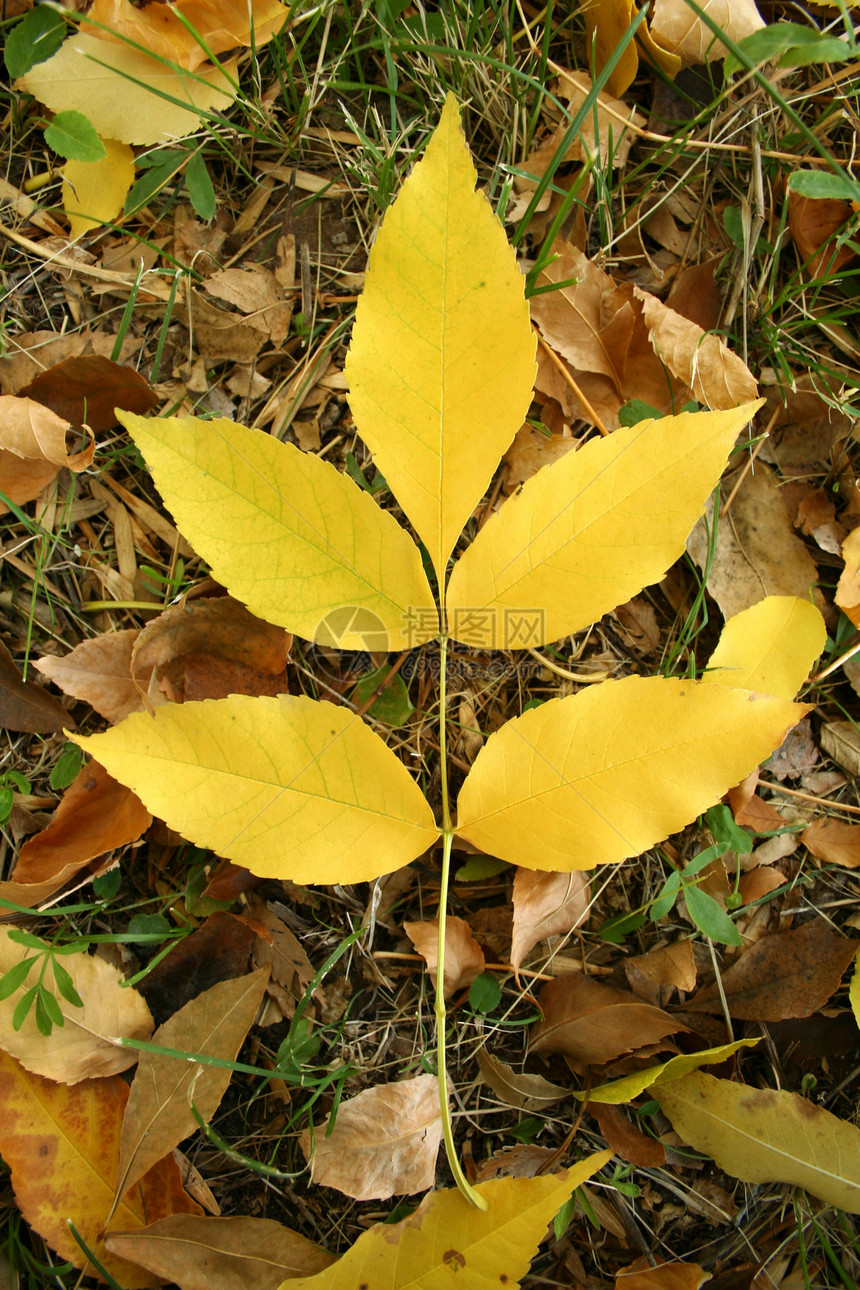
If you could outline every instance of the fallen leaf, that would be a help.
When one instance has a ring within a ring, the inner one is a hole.
[[[133,1066],[138,1053],[119,1044],[121,1037],[147,1041],[153,1030],[152,1018],[145,1001],[136,989],[127,986],[117,969],[98,956],[78,953],[62,956],[58,963],[70,976],[83,1005],[79,1007],[68,1002],[58,991],[54,991],[57,1004],[66,1022],[61,1026],[55,1025],[48,1037],[39,1031],[34,1008],[16,1030],[12,1017],[22,992],[16,992],[0,1001],[0,1046],[30,1072],[58,1082],[75,1084],[84,1079],[114,1075]],[[4,975],[22,961],[36,957],[35,947],[24,946],[10,939],[8,929],[0,929],[0,974]],[[38,976],[32,969],[22,989],[34,985]],[[45,983],[50,990],[53,980],[49,968]]]
[[[84,767],[64,794],[48,827],[27,841],[20,851],[14,873],[16,883],[35,884],[71,867],[79,869],[108,851],[137,840],[151,823],[151,816],[135,794],[112,778],[102,765],[93,761]]]
[[[210,915],[200,927],[177,942],[166,956],[152,966],[139,985],[157,1022],[167,1020],[188,1003],[221,982],[229,981],[247,974],[251,952],[255,941],[254,930],[246,923],[222,910]]]
[[[814,604],[796,597],[770,596],[730,618],[725,624],[716,648],[708,661],[703,681],[766,693],[791,700],[803,685],[826,643],[827,631],[823,617]]]
[[[594,59],[595,71],[601,71],[614,53],[631,24],[634,14],[634,0],[581,0],[580,8],[585,20],[586,30],[586,47]],[[636,76],[639,61],[634,40],[628,40],[606,82],[607,89],[612,95],[623,95]]]
[[[289,9],[278,0],[183,0],[170,4],[155,2],[140,10],[127,0],[94,0],[87,15],[90,22],[102,24],[94,30],[99,39],[105,41],[133,41],[151,52],[190,71],[196,71],[209,56],[224,53],[238,46],[261,48],[283,26],[289,15]]]
[[[715,551],[711,565],[708,534],[714,523],[713,498],[708,503],[705,518],[697,523],[688,540],[688,550],[701,569],[710,569],[706,586],[726,619],[758,602],[766,595],[789,595],[808,600],[809,590],[818,580],[818,571],[804,544],[797,536],[773,476],[766,466],[756,462],[753,471],[746,475],[727,516],[718,522]]]
[[[152,1166],[198,1128],[198,1123],[191,1110],[191,1099],[206,1123],[215,1113],[233,1074],[229,1068],[202,1064],[164,1053],[145,1051],[141,1053],[123,1119],[117,1195],[124,1195]],[[268,969],[217,984],[184,1006],[156,1031],[151,1042],[158,1047],[234,1062],[265,992]]]
[[[19,394],[38,402],[73,424],[87,424],[97,433],[110,431],[118,425],[114,410],[118,407],[137,413],[147,413],[157,405],[158,399],[148,382],[132,367],[117,363],[102,355],[89,354],[66,358],[39,373]]]
[[[484,954],[474,938],[467,922],[450,914],[446,919],[444,997],[448,998],[457,992],[469,986],[485,968]],[[438,918],[430,921],[404,923],[403,928],[418,953],[425,959],[432,983],[436,986],[436,972],[438,961]]]
[[[690,940],[683,940],[625,960],[624,967],[628,982],[635,993],[653,1006],[662,1007],[668,1002],[673,990],[688,992],[695,988],[697,975],[692,946]]]
[[[79,330],[60,333],[47,330],[24,332],[9,338],[9,349],[0,359],[0,393],[7,395],[18,394],[43,371],[69,357],[94,353],[110,357],[113,352],[117,337],[106,330],[89,330],[86,326]],[[118,361],[125,363],[131,361],[141,346],[141,339],[128,335],[123,342]],[[138,254],[144,253],[138,246]]]
[[[538,872],[518,867],[513,882],[513,927],[510,960],[515,970],[519,969],[530,950],[541,941],[556,934],[567,935],[584,921],[591,899],[591,872],[586,870],[574,873]]]
[[[774,806],[762,799],[755,791],[759,781],[759,770],[757,768],[738,785],[729,791],[727,798],[736,822],[740,827],[749,829],[755,833],[768,833],[783,828],[786,822]]]
[[[860,867],[860,825],[852,825],[838,819],[820,819],[814,821],[800,834],[800,840],[816,858],[826,864],[834,864],[850,869]]]
[[[842,557],[844,561],[844,567],[839,579],[834,597],[835,603],[844,609],[857,627],[856,619],[860,619],[860,566],[860,526],[849,533],[842,545]]]
[[[805,270],[810,279],[824,281],[838,273],[856,257],[856,251],[849,245],[835,243],[836,234],[847,224],[853,213],[851,203],[836,199],[818,199],[804,196],[789,188],[788,193],[788,223],[790,232],[801,260],[807,262]]]
[[[133,713],[121,726],[79,741],[115,773],[132,781],[154,813],[198,845],[206,846],[260,874],[308,883],[325,882],[325,845],[332,873],[339,882],[363,881],[407,864],[434,842],[439,835],[428,803],[402,762],[360,719],[346,709],[304,697],[258,698],[234,695],[216,702],[188,703],[158,708],[154,716]],[[290,822],[302,815],[301,831]],[[224,800],[230,800],[230,812],[222,811]]]
[[[128,1290],[154,1285],[150,1274],[107,1251],[103,1238],[105,1223],[112,1204],[118,1169],[121,1121],[129,1090],[121,1076],[85,1080],[73,1086],[52,1082],[24,1070],[13,1058],[0,1050],[0,1099],[4,1108],[0,1123],[0,1151],[12,1174],[12,1184],[22,1215],[59,1255],[78,1268],[87,1267],[87,1259],[68,1227],[70,1220],[106,1271]],[[172,1214],[200,1214],[200,1209],[182,1190],[178,1169],[171,1156],[159,1162],[119,1204],[110,1225],[133,1230]]]
[[[504,1177],[517,1178],[531,1178],[550,1167],[557,1157],[557,1153],[553,1148],[531,1143],[519,1143],[497,1151],[478,1165],[476,1179],[480,1183]]]
[[[143,704],[140,692],[131,677],[132,650],[140,630],[135,628],[106,633],[81,642],[68,654],[61,658],[49,654],[35,661],[33,666],[66,694],[88,703],[112,724],[119,722],[131,712],[142,710]]]
[[[730,409],[757,398],[757,384],[752,374],[740,358],[729,350],[716,334],[704,332],[698,325],[673,310],[649,293],[634,286],[634,297],[641,302],[650,341],[656,353],[678,380],[691,389],[697,401],[712,409]]]
[[[201,63],[194,76],[127,45],[78,33],[66,39],[56,54],[32,67],[18,83],[51,111],[75,110],[84,113],[102,139],[125,144],[150,145],[188,136],[198,129],[201,113],[228,109],[235,92],[229,77],[235,78],[235,61],[216,68]]]
[[[30,680],[24,680],[6,646],[0,641],[0,726],[12,731],[32,733],[52,733],[74,724],[70,717],[58,700],[45,689]]]
[[[703,1065],[721,1064],[741,1048],[752,1047],[760,1042],[756,1037],[732,1042],[690,1054],[678,1054],[667,1061],[597,1087],[579,1092],[573,1090],[573,1095],[581,1100],[611,1105],[618,1105],[632,1101],[647,1088],[651,1088],[683,1078]]]
[[[667,1262],[656,1261],[656,1267],[650,1259],[643,1258],[625,1268],[620,1269],[616,1275],[614,1290],[697,1290],[706,1282],[710,1280],[712,1275],[697,1264],[677,1261]]]
[[[114,222],[121,216],[126,197],[134,181],[135,175],[134,153],[127,143],[105,138],[103,142],[106,154],[101,160],[90,162],[68,160],[63,167],[62,204],[70,223],[71,238],[76,239],[105,224]]]
[[[860,1130],[794,1093],[749,1087],[695,1072],[678,1081],[653,1088],[653,1095],[683,1141],[712,1158],[725,1173],[746,1183],[778,1182],[805,1188],[811,1195],[850,1213],[860,1213]]]
[[[483,1046],[477,1051],[477,1060],[482,1079],[504,1104],[520,1110],[531,1111],[541,1110],[570,1096],[569,1090],[551,1083],[539,1075],[527,1073],[517,1073],[510,1066],[494,1056]]]
[[[377,1290],[440,1290],[460,1284],[463,1269],[472,1284],[516,1285],[527,1272],[529,1263],[555,1214],[573,1191],[608,1162],[612,1153],[607,1151],[589,1157],[568,1170],[555,1175],[530,1179],[505,1178],[481,1184],[476,1188],[487,1203],[487,1211],[477,1210],[456,1188],[431,1191],[417,1211],[397,1224],[377,1224],[362,1234],[336,1263],[316,1277],[284,1281],[278,1290],[353,1290],[364,1285]]]
[[[819,733],[819,741],[822,750],[852,776],[860,776],[860,734],[854,721],[822,721]]]
[[[701,991],[685,1004],[688,1011],[722,1012],[723,1006],[721,995],[725,996],[731,1016],[738,1019],[775,1021],[810,1016],[822,1007],[838,987],[846,967],[853,959],[857,942],[843,936],[821,918],[799,928],[787,930],[765,937],[746,949],[730,967],[721,973],[721,991],[715,983]]]
[[[246,324],[259,331],[276,346],[282,344],[289,331],[292,307],[273,274],[262,265],[252,262],[243,266],[219,270],[205,280],[205,289],[210,295],[236,306],[245,317]]]
[[[432,1187],[435,1179],[436,1161],[442,1138],[442,1128],[438,1082],[434,1075],[423,1075],[403,1081],[369,1088],[339,1105],[333,1128],[329,1131],[329,1119],[300,1135],[299,1144],[310,1164],[312,1181],[335,1189],[358,1200],[385,1199],[397,1194],[412,1195]]]
[[[631,994],[609,987],[579,973],[568,973],[550,982],[542,989],[537,1001],[543,1016],[532,1028],[528,1045],[530,1053],[561,1053],[580,1068],[589,1065],[603,1065],[622,1055],[687,1029],[661,1010],[644,1003]]]
[[[216,1218],[176,1215],[135,1231],[108,1233],[105,1243],[108,1250],[126,1260],[141,1265],[165,1280],[176,1283],[186,1290],[244,1290],[277,1290],[285,1278],[314,1276],[335,1262],[335,1257],[291,1229],[273,1220],[253,1217],[230,1217]]]
[[[638,1168],[658,1168],[666,1163],[666,1150],[663,1144],[636,1128],[629,1118],[614,1105],[597,1102],[588,1106],[589,1113],[595,1118],[604,1137],[614,1153]]]
[[[271,975],[270,981],[282,986],[286,992],[286,1016],[291,1017],[295,1010],[295,1006],[304,996],[306,988],[314,978],[315,971],[301,944],[280,918],[264,903],[256,902],[251,905],[251,915],[257,936],[253,952],[254,967],[269,968]]]
[[[83,446],[70,453],[67,446],[72,428],[68,422],[33,400],[17,396],[0,396],[0,490],[17,506],[36,498],[64,467],[80,473],[91,464],[95,449],[94,436],[88,426],[82,426],[84,438]],[[0,502],[0,514],[8,512],[8,507]]]
[[[679,57],[685,66],[700,64],[724,58],[727,52],[724,43],[714,36],[710,28],[681,0],[655,0],[650,19],[649,29],[652,39],[664,50]],[[734,43],[766,26],[752,0],[704,0],[702,8]]]

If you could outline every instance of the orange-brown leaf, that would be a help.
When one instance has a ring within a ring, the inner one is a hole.
[[[34,666],[66,694],[89,703],[101,715],[114,725],[130,713],[144,709],[142,697],[131,676],[132,649],[140,631],[135,628],[104,634],[81,642],[68,654],[61,658],[47,655],[35,661]]]
[[[544,1017],[531,1028],[530,1051],[540,1053],[561,1053],[577,1066],[601,1065],[641,1047],[655,1043],[670,1035],[687,1029],[659,1008],[643,1003],[631,994],[613,989],[579,973],[570,973],[553,980],[542,990],[538,1002]]]
[[[518,867],[513,882],[513,927],[510,961],[517,971],[530,950],[541,941],[556,934],[566,935],[583,922],[591,899],[591,870],[570,872],[538,871]]]
[[[147,381],[134,368],[117,363],[102,355],[91,354],[67,358],[43,371],[21,391],[20,395],[36,401],[74,425],[87,424],[96,432],[112,430],[118,423],[113,409],[117,408],[142,414],[152,410],[158,403],[157,397]]]
[[[9,730],[33,733],[53,733],[73,723],[56,697],[31,680],[25,681],[6,646],[0,641],[0,726]]]
[[[860,867],[860,825],[852,825],[840,820],[832,819],[819,819],[804,829],[801,835],[801,841],[816,858],[825,863],[836,864],[849,869]]]
[[[466,921],[455,916],[448,916],[446,920],[446,938],[444,984],[444,994],[447,999],[459,990],[468,987],[485,968],[485,958]],[[405,922],[403,927],[418,953],[425,959],[432,982],[435,988],[438,962],[438,918],[431,921]]]

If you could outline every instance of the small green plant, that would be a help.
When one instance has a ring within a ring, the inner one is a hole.
[[[478,1207],[487,1203],[459,1168],[448,1107],[444,989],[446,904],[454,835],[496,858],[535,869],[567,870],[619,863],[686,825],[768,755],[807,708],[790,702],[824,643],[824,625],[815,607],[791,597],[772,597],[728,622],[702,680],[631,676],[535,706],[490,735],[460,788],[454,816],[449,781],[448,653],[451,640],[477,650],[534,651],[579,630],[659,577],[683,551],[685,539],[757,405],[641,421],[569,454],[530,479],[473,537],[470,520],[501,456],[530,409],[535,344],[521,276],[502,229],[476,183],[452,96],[439,127],[387,216],[374,245],[346,368],[355,425],[425,550],[362,488],[323,460],[229,421],[122,416],[182,530],[221,581],[255,613],[329,649],[390,653],[414,649],[439,678],[439,818],[406,766],[354,710],[298,696],[229,699],[164,707],[77,742],[183,835],[261,874],[303,883],[360,882],[394,870],[441,844],[436,1062],[446,1148],[457,1185]],[[311,1038],[297,1027],[285,1058],[295,1063]],[[714,933],[714,914],[700,905],[698,918]],[[474,539],[451,563],[464,532]],[[684,895],[695,904],[696,882],[688,880]]]
[[[34,969],[38,967],[37,981],[23,993],[13,1012],[12,1024],[16,1031],[20,1030],[30,1013],[34,1008],[37,1028],[42,1035],[49,1036],[55,1026],[63,1028],[65,1020],[54,993],[49,986],[46,978],[50,969],[57,993],[71,1005],[80,1008],[84,1006],[70,975],[59,961],[60,957],[80,952],[81,945],[76,943],[60,946],[47,946],[41,939],[22,929],[11,929],[7,937],[18,944],[36,951],[31,957],[22,959],[0,977],[0,1000],[8,999],[24,987]]]

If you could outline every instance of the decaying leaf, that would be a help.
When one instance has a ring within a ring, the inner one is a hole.
[[[161,1158],[166,1155],[199,1126],[190,1108],[190,1097],[206,1123],[213,1116],[230,1081],[231,1069],[214,1065],[198,1064],[157,1052],[142,1051],[122,1123],[122,1141],[118,1177],[118,1195],[122,1195]],[[268,977],[267,968],[213,986],[180,1009],[154,1033],[152,1041],[157,1046],[233,1062],[259,1007]]]
[[[655,1006],[661,1007],[665,1005],[674,990],[689,992],[695,988],[697,974],[692,945],[688,939],[649,951],[645,954],[628,958],[624,962],[625,973],[631,987],[637,995]]]
[[[24,680],[5,644],[0,641],[0,725],[11,731],[21,731],[35,733],[52,733],[72,724],[71,719],[56,697],[31,680]]]
[[[58,992],[54,995],[66,1022],[46,1036],[38,1030],[35,1010],[31,1010],[18,1029],[13,1024],[13,1015],[20,996],[18,992],[0,1001],[0,1046],[30,1072],[58,1082],[75,1084],[84,1079],[114,1075],[134,1065],[138,1053],[119,1044],[121,1037],[147,1041],[153,1030],[152,1018],[145,1000],[136,989],[126,986],[117,970],[98,956],[81,953],[62,956],[61,965],[70,976],[84,1007],[73,1006]],[[23,960],[33,958],[37,952],[34,947],[24,946],[10,939],[8,929],[0,929],[0,974],[5,974]],[[37,970],[31,969],[24,988],[35,984]],[[48,970],[46,984],[51,987],[51,974]]]
[[[519,969],[530,950],[542,940],[557,934],[566,935],[583,922],[591,899],[591,875],[589,871],[554,873],[518,868],[514,878],[512,901],[513,905],[513,927],[510,959],[515,971]]]
[[[711,1279],[711,1274],[697,1264],[677,1261],[653,1263],[650,1259],[643,1258],[617,1272],[614,1290],[697,1290]]]
[[[96,433],[112,430],[118,424],[115,414],[116,407],[141,414],[151,411],[157,404],[157,397],[144,377],[132,367],[115,362],[102,354],[73,355],[53,364],[38,375],[17,393],[38,402],[73,424],[87,423]]]
[[[826,864],[834,864],[851,869],[860,867],[860,825],[853,825],[837,819],[821,819],[815,821],[802,832],[800,840],[816,858]]]
[[[661,1010],[642,1002],[632,995],[605,985],[579,973],[569,973],[555,979],[542,989],[538,1001],[544,1017],[531,1028],[530,1051],[536,1053],[562,1053],[579,1068],[589,1065],[603,1065],[622,1055],[688,1029]]]
[[[778,1182],[803,1187],[813,1196],[850,1213],[860,1213],[860,1129],[801,1097],[790,1092],[751,1088],[696,1071],[683,1079],[654,1087],[653,1094],[680,1137],[692,1147],[710,1156],[728,1175],[749,1183]]]
[[[446,998],[460,990],[468,987],[485,968],[485,958],[466,921],[450,914],[446,919],[444,994]],[[418,952],[426,961],[429,974],[435,988],[438,959],[438,919],[428,921],[404,923],[404,930]]]
[[[697,324],[684,317],[649,293],[634,287],[634,297],[641,302],[650,341],[656,353],[677,379],[690,388],[697,401],[712,409],[732,409],[757,397],[757,384],[750,371],[740,358],[729,350],[715,334],[705,332]]]
[[[250,1217],[203,1218],[194,1216],[176,1215],[135,1231],[109,1233],[104,1244],[111,1253],[147,1268],[156,1275],[181,1286],[185,1290],[239,1290],[276,1290],[286,1278],[314,1276],[335,1262],[335,1257],[288,1227],[269,1219]]]
[[[117,723],[131,712],[142,710],[143,704],[141,696],[131,677],[132,650],[140,630],[135,628],[104,634],[82,641],[68,654],[60,658],[49,654],[35,661],[34,666],[66,694],[91,704],[94,709],[112,723]]]
[[[835,603],[843,609],[855,625],[860,621],[860,568],[860,526],[848,534],[842,546],[842,555],[844,562],[844,568],[840,576],[834,597]]]
[[[630,1118],[616,1106],[599,1102],[589,1102],[588,1110],[597,1122],[604,1137],[616,1155],[640,1168],[655,1168],[665,1164],[666,1152],[664,1145],[634,1126]]]
[[[823,280],[836,274],[856,257],[856,251],[849,245],[836,243],[836,234],[846,226],[853,213],[850,203],[839,199],[819,199],[807,197],[789,188],[788,195],[788,219],[789,229],[801,260],[806,262],[806,271],[811,280]]]
[[[476,1210],[456,1189],[432,1191],[413,1215],[394,1225],[377,1224],[361,1235],[344,1256],[314,1279],[285,1280],[279,1290],[353,1290],[365,1284],[374,1290],[397,1286],[397,1290],[443,1290],[461,1286],[465,1276],[474,1284],[515,1286],[524,1275],[552,1218],[573,1190],[604,1166],[612,1156],[607,1150],[587,1158],[563,1173],[534,1179],[505,1178],[481,1184],[477,1191],[487,1202],[487,1211]]]
[[[569,1090],[553,1084],[537,1074],[515,1072],[510,1066],[494,1056],[483,1047],[478,1050],[477,1060],[482,1079],[502,1102],[519,1110],[532,1111],[541,1110],[570,1096]]]
[[[121,1121],[129,1090],[121,1076],[85,1080],[73,1086],[55,1083],[28,1072],[13,1058],[0,1050],[0,1097],[4,1109],[0,1122],[0,1151],[11,1171],[16,1200],[26,1220],[60,1256],[80,1268],[86,1267],[86,1257],[69,1229],[70,1219],[104,1268],[128,1290],[152,1286],[151,1274],[107,1252],[103,1239],[104,1226],[112,1204],[118,1172]],[[200,1209],[182,1190],[178,1168],[171,1156],[159,1162],[119,1203],[110,1226],[131,1231],[173,1214],[200,1214]]]
[[[664,50],[680,57],[684,65],[693,65],[723,58],[727,52],[724,43],[716,37],[708,26],[681,0],[656,0],[651,15],[649,30],[652,38]],[[766,26],[752,0],[705,0],[701,7],[715,23],[735,42]]]
[[[80,432],[73,432],[70,423],[33,400],[17,396],[0,396],[0,490],[16,504],[21,505],[35,498],[47,484],[52,481],[63,467],[79,473],[91,464],[95,449],[94,436],[88,426],[82,427],[83,439],[79,448],[72,442]],[[0,515],[8,510],[4,503],[0,503]]]
[[[313,1138],[307,1129],[298,1139],[303,1152],[310,1163],[312,1181],[331,1187],[358,1200],[386,1199],[396,1194],[412,1195],[432,1187],[435,1179],[436,1161],[442,1138],[442,1128],[437,1079],[429,1074],[399,1082],[375,1086],[340,1104],[333,1129],[328,1131],[328,1120],[314,1127]]]

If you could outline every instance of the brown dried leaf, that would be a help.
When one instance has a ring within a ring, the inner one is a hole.
[[[589,1065],[603,1065],[624,1054],[661,1040],[667,1036],[687,1029],[663,1011],[640,1001],[631,994],[613,989],[579,973],[569,973],[554,980],[544,987],[538,1000],[544,1018],[533,1026],[529,1043],[530,1052],[563,1054],[577,1068]]]
[[[735,821],[740,827],[749,829],[755,833],[764,833],[773,832],[785,826],[785,821],[773,805],[765,801],[755,792],[759,779],[759,771],[757,767],[746,779],[728,793],[728,803],[732,810]]]
[[[697,1264],[682,1262],[659,1263],[654,1267],[650,1258],[643,1258],[617,1272],[614,1290],[695,1290],[711,1279],[711,1275]]]
[[[860,825],[852,825],[836,819],[818,819],[801,832],[800,840],[815,857],[824,863],[834,864],[851,869],[860,867]]]
[[[177,1057],[142,1051],[123,1120],[118,1195],[122,1195],[158,1161],[198,1127],[190,1106],[190,1098],[207,1123],[214,1114],[231,1079],[232,1071],[218,1066],[202,1065]],[[216,985],[187,1004],[155,1032],[151,1041],[160,1047],[234,1061],[259,1007],[268,977],[267,969]]]
[[[649,26],[651,37],[662,49],[681,58],[685,67],[724,58],[727,52],[723,42],[715,38],[710,28],[681,0],[655,0]],[[704,6],[710,18],[735,42],[765,26],[752,0],[709,0]]]
[[[819,199],[806,197],[789,188],[788,197],[788,224],[801,260],[808,261],[806,272],[811,279],[826,279],[833,276],[856,257],[856,253],[849,245],[830,246],[837,233],[853,215],[852,206],[846,201],[835,199]]]
[[[679,314],[649,293],[635,286],[633,295],[643,305],[643,315],[654,351],[677,379],[691,389],[697,401],[714,410],[727,410],[757,398],[758,386],[752,374],[739,357],[731,352],[716,335],[704,332],[698,325]]]
[[[255,967],[269,967],[272,980],[286,990],[286,1016],[291,1017],[295,1010],[295,1006],[304,995],[306,988],[313,979],[315,971],[300,943],[284,923],[265,903],[257,901],[252,904],[251,911],[257,938],[253,951],[253,960]]]
[[[822,1007],[838,987],[845,969],[853,959],[858,942],[844,937],[823,920],[818,920],[807,925],[763,938],[750,947],[721,976],[723,991],[732,1017],[743,1020],[775,1021],[810,1016]],[[685,1004],[688,1011],[720,1012],[723,1006],[717,985],[713,983]]]
[[[841,767],[853,776],[860,777],[860,733],[853,721],[833,721],[822,723],[819,734],[821,749]]]
[[[118,1044],[120,1037],[148,1041],[153,1029],[152,1019],[144,999],[136,990],[125,985],[119,972],[104,959],[82,953],[63,957],[62,965],[70,975],[83,1004],[82,1008],[69,1003],[57,993],[57,1003],[65,1019],[64,1026],[55,1026],[47,1037],[38,1030],[34,1008],[17,1029],[12,1024],[14,1011],[20,997],[20,992],[0,1001],[0,1046],[31,1072],[58,1082],[73,1084],[83,1079],[113,1075],[133,1065],[137,1059],[137,1053]],[[37,951],[9,939],[9,929],[0,931],[0,974],[4,974],[21,961],[34,958]],[[26,985],[34,985],[36,977],[32,969]]]
[[[696,969],[691,941],[684,940],[626,960],[624,965],[627,978],[631,987],[638,996],[655,1006],[662,1006],[668,1002],[674,989],[686,992],[694,990],[696,983]]]
[[[187,1290],[243,1290],[277,1290],[286,1279],[315,1275],[335,1261],[335,1257],[288,1227],[269,1219],[249,1217],[208,1218],[175,1215],[133,1232],[111,1232],[104,1243],[111,1252],[148,1269],[158,1276]]]
[[[511,952],[511,964],[518,971],[529,951],[540,941],[557,934],[566,935],[583,922],[591,899],[591,870],[563,873],[534,871],[518,867],[513,882],[513,926]]]
[[[0,397],[0,488],[17,506],[34,499],[64,466],[78,473],[91,465],[95,449],[94,435],[88,426],[83,426],[83,444],[71,452],[67,450],[68,437],[72,429],[70,423],[31,399],[9,395]],[[81,436],[76,430],[69,446]],[[0,504],[0,514],[9,509]]]
[[[666,1154],[664,1145],[637,1129],[626,1114],[618,1106],[590,1101],[586,1109],[596,1120],[605,1139],[615,1154],[639,1168],[658,1168],[665,1164]]]
[[[444,993],[446,999],[459,990],[468,987],[485,968],[485,958],[466,921],[456,916],[448,916],[446,920],[446,933]],[[416,950],[425,960],[434,988],[436,984],[436,970],[438,959],[438,919],[428,921],[403,923],[403,928]]]
[[[532,1178],[549,1168],[558,1154],[555,1149],[530,1143],[522,1143],[502,1148],[479,1164],[476,1175],[476,1182],[481,1183],[502,1177],[525,1178]]]
[[[205,289],[211,295],[235,306],[245,317],[246,324],[258,331],[275,345],[283,344],[289,330],[292,307],[273,274],[263,266],[252,262],[242,266],[217,271],[206,280]]]
[[[74,425],[88,424],[95,432],[112,430],[118,423],[113,409],[118,408],[143,415],[157,405],[158,399],[148,382],[134,368],[114,362],[105,356],[93,354],[66,358],[38,375],[20,393],[44,406]]]
[[[840,576],[834,598],[836,603],[847,612],[856,609],[860,602],[860,528],[855,528],[846,538],[842,545],[842,555],[844,562],[844,568]]]
[[[666,303],[668,307],[697,325],[705,331],[711,331],[718,327],[722,313],[723,301],[715,281],[715,271],[721,263],[721,257],[716,257],[687,267],[679,272],[674,279]]]
[[[179,941],[167,955],[151,969],[141,982],[141,989],[157,1022],[173,1016],[179,1008],[220,982],[246,975],[255,938],[253,929],[228,912],[218,911],[208,917],[201,927]]]
[[[49,655],[35,661],[34,666],[65,693],[90,704],[101,715],[114,725],[130,713],[144,709],[141,695],[131,676],[132,650],[140,629],[127,629],[98,636],[82,642],[62,658]]]
[[[535,1074],[515,1072],[511,1067],[494,1056],[484,1046],[478,1050],[477,1060],[482,1079],[503,1103],[520,1110],[533,1111],[540,1110],[570,1096],[569,1090],[554,1084]]]
[[[576,447],[576,439],[555,434],[546,435],[526,425],[518,431],[511,446],[504,456],[505,474],[504,488],[506,493],[511,493],[544,466],[557,460]]]
[[[33,682],[24,680],[6,646],[0,641],[0,726],[12,731],[49,734],[75,724],[58,700],[45,689]]]
[[[310,1132],[305,1129],[299,1140],[302,1151],[310,1163],[312,1180],[359,1200],[386,1199],[396,1194],[414,1194],[432,1187],[435,1180],[436,1159],[443,1134],[436,1076],[423,1075],[401,1082],[368,1089],[340,1105],[332,1133],[326,1134],[328,1120],[314,1128],[313,1155]]]

